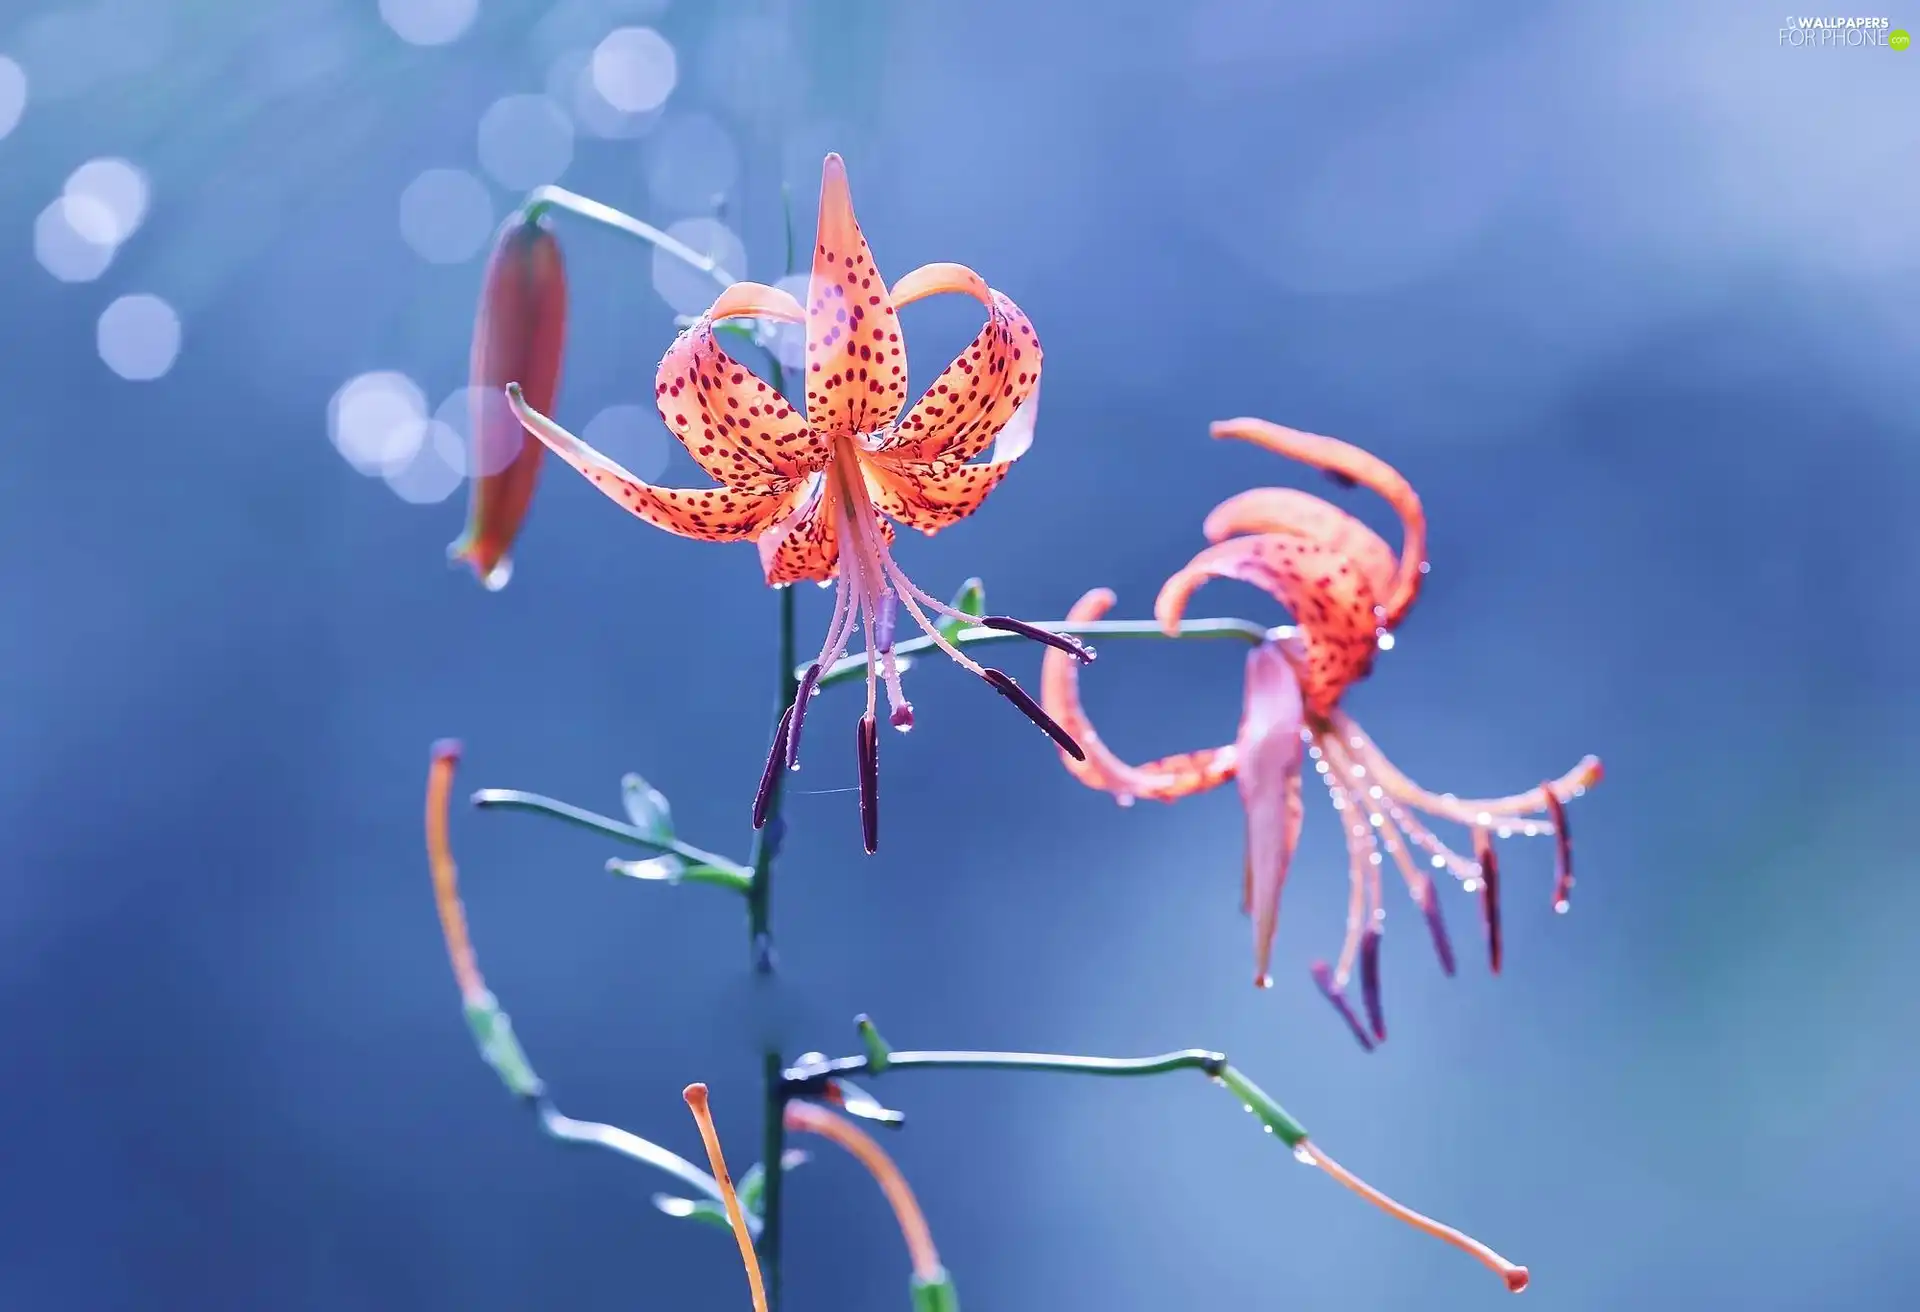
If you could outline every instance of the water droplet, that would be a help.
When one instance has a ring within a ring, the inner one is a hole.
[[[1566,914],[1570,909],[1570,904],[1568,900],[1562,899],[1555,901],[1552,909],[1558,914]]]
[[[1115,796],[1117,804],[1123,808],[1130,808],[1134,805],[1136,800],[1132,795],[1120,794]]]
[[[483,586],[487,591],[497,592],[503,589],[510,581],[512,574],[512,563],[510,558],[504,557],[486,574],[482,581]]]
[[[1430,864],[1437,869],[1445,867],[1446,863],[1444,857],[1438,854],[1435,854],[1430,857]]]
[[[1476,823],[1482,826],[1487,826],[1491,824],[1492,818],[1489,813],[1483,811],[1477,814],[1476,819]]]
[[[1263,1124],[1263,1131],[1268,1134],[1273,1134],[1274,1132],[1273,1126],[1269,1124]]]
[[[1469,893],[1473,893],[1478,891],[1480,887],[1480,881],[1476,878],[1469,877],[1462,882],[1462,887],[1465,892]]]
[[[1393,649],[1395,645],[1395,636],[1389,633],[1384,633],[1379,636],[1377,644],[1380,651],[1389,651]]]
[[[1317,1161],[1305,1143],[1294,1146],[1293,1153],[1294,1158],[1304,1165],[1313,1166],[1317,1165]]]

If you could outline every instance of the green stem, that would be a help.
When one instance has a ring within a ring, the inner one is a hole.
[[[530,192],[521,209],[528,221],[536,220],[549,210],[558,209],[637,238],[679,259],[694,269],[711,277],[723,289],[737,281],[711,257],[703,255],[656,227],[607,205],[556,186],[547,185]]]
[[[635,845],[656,854],[675,854],[691,864],[682,877],[691,882],[713,884],[752,896],[753,872],[729,859],[676,839],[656,839],[627,823],[542,795],[511,789],[479,789],[470,798],[476,807],[526,811],[549,815]]]
[[[876,1065],[870,1054],[818,1061],[788,1069],[781,1080],[785,1097],[816,1096],[834,1076],[857,1074],[875,1076],[898,1069],[993,1069],[1126,1077],[1152,1076],[1183,1070],[1198,1070],[1235,1094],[1266,1129],[1292,1148],[1307,1140],[1306,1130],[1280,1104],[1226,1060],[1225,1054],[1196,1048],[1142,1058],[1114,1058],[1042,1053],[958,1051],[886,1051],[882,1062]]]
[[[1155,621],[1094,621],[1079,623],[1052,621],[1036,623],[1036,627],[1062,634],[1083,637],[1156,639],[1167,640],[1202,639],[1231,639],[1254,644],[1269,640],[1280,641],[1292,636],[1295,630],[1288,626],[1269,628],[1248,620],[1235,618],[1209,618],[1182,622],[1176,634],[1166,634]],[[947,641],[958,648],[1010,641],[1030,641],[1021,635],[997,629],[972,627],[945,634]],[[823,673],[818,683],[823,688],[865,676],[868,658],[862,653],[844,657]],[[937,646],[932,637],[924,636],[896,644],[892,651],[903,661]]]

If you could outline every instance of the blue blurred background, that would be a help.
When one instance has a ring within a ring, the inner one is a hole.
[[[936,593],[983,574],[996,608],[1043,619],[1100,584],[1140,617],[1223,496],[1265,482],[1323,490],[1385,530],[1383,507],[1205,433],[1209,419],[1248,412],[1360,442],[1405,470],[1428,504],[1433,570],[1423,602],[1350,707],[1415,778],[1462,793],[1523,787],[1594,750],[1609,775],[1574,811],[1582,876],[1571,917],[1551,914],[1547,850],[1510,845],[1506,975],[1485,977],[1470,899],[1450,905],[1464,970],[1447,982],[1398,901],[1385,962],[1391,1043],[1362,1055],[1306,978],[1341,933],[1344,855],[1319,797],[1285,906],[1272,992],[1251,989],[1234,791],[1126,812],[1068,779],[1042,738],[978,684],[932,663],[908,677],[922,727],[886,747],[883,849],[859,856],[850,692],[823,701],[775,895],[784,991],[757,995],[733,899],[612,879],[613,844],[535,817],[458,812],[454,828],[482,962],[563,1107],[700,1154],[679,1088],[707,1080],[737,1169],[757,1155],[758,1031],[783,1023],[788,1049],[849,1050],[863,1009],[901,1046],[1228,1051],[1354,1170],[1533,1266],[1533,1308],[1890,1309],[1920,1305],[1913,807],[1920,319],[1920,51],[1785,46],[1762,5],[1372,3],[784,3],[780,0],[10,0],[0,21],[0,368],[10,433],[1,486],[0,879],[0,1304],[19,1309],[745,1308],[727,1238],[656,1213],[646,1169],[544,1140],[473,1055],[439,941],[419,839],[428,742],[464,736],[463,786],[525,786],[617,814],[620,774],[638,769],[670,795],[686,837],[740,855],[770,714],[774,607],[752,553],[650,531],[550,464],[505,592],[488,595],[441,554],[460,527],[459,401],[483,244],[526,187],[553,180],[667,225],[769,281],[782,274],[781,186],[791,185],[804,242],[824,151],[842,152],[881,269],[965,260],[1029,310],[1049,353],[1036,448],[976,518],[899,556]],[[1493,1277],[1301,1169],[1199,1078],[1113,1083],[1009,1075],[903,1074],[878,1086],[912,1121],[894,1140],[969,1308],[1472,1308],[1506,1297]],[[698,481],[648,408],[653,368],[691,291],[635,242],[561,219],[575,302],[558,413],[643,474]],[[831,1148],[791,1178],[789,1307],[903,1308],[907,1264],[881,1199]],[[1112,645],[1085,681],[1095,722],[1132,758],[1228,740],[1238,712],[1239,650]],[[965,305],[908,312],[921,381],[978,326]],[[1278,618],[1260,593],[1217,583],[1198,611]],[[801,643],[818,640],[827,598],[805,591]]]

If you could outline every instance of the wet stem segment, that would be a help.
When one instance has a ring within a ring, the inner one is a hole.
[[[782,1286],[780,1249],[785,1146],[783,1058],[776,1047],[763,1053],[763,1138],[764,1188],[758,1249],[770,1309],[779,1309]],[[773,782],[766,825],[754,832],[751,858],[752,880],[747,892],[749,941],[755,974],[770,977],[776,971],[771,926],[772,871],[785,828],[782,813],[786,770],[779,770]],[[778,588],[778,695],[774,711],[774,733],[780,718],[797,694],[795,643],[795,588]],[[779,361],[771,361],[772,382],[782,395],[786,395],[786,379]]]

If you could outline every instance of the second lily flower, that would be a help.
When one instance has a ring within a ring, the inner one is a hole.
[[[781,720],[753,814],[762,825],[777,770],[797,767],[804,716],[820,673],[846,653],[857,629],[868,653],[867,704],[857,734],[864,840],[869,853],[877,846],[877,691],[885,685],[892,726],[905,732],[914,722],[892,651],[899,606],[957,663],[996,688],[1078,760],[1082,749],[1008,674],[977,664],[939,633],[937,615],[1022,633],[1082,662],[1092,658],[1083,644],[1007,617],[965,617],[916,586],[892,558],[893,521],[933,535],[976,510],[1030,444],[1043,353],[1025,313],[972,270],[957,264],[925,264],[889,287],[879,274],[853,211],[844,165],[834,154],[825,160],[808,304],[777,288],[750,282],[733,284],[670,347],[656,373],[656,404],[695,462],[721,485],[710,489],[662,488],[637,478],[535,409],[519,386],[508,387],[508,398],[526,429],[634,515],[669,532],[705,541],[756,541],[768,585],[837,581],[834,611],[822,647]],[[974,296],[988,311],[985,327],[914,405],[907,409],[907,360],[896,310],[901,306],[946,291]],[[806,324],[804,411],[721,349],[714,325],[740,317]]]

